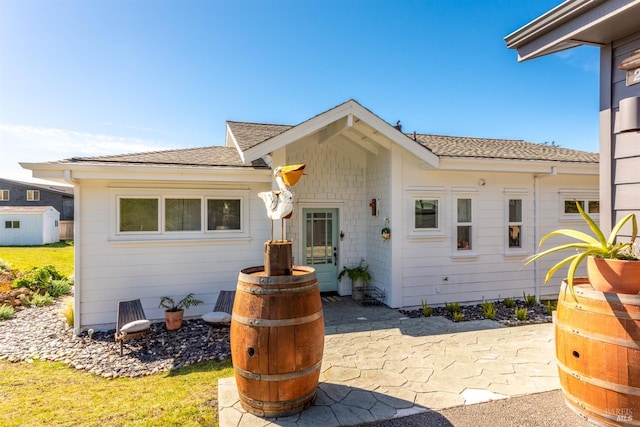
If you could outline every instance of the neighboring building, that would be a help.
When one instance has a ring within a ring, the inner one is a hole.
[[[53,185],[18,181],[0,178],[0,207],[33,207],[37,206],[41,207],[50,206],[60,213],[59,234],[59,239],[66,240],[73,240],[74,200],[74,188],[69,185]]]
[[[60,240],[59,235],[59,230],[60,214],[57,210],[50,206],[38,206],[20,207],[0,206],[0,246],[17,246],[40,245],[58,242]]]
[[[523,266],[523,259],[534,253],[539,237],[558,227],[585,227],[574,208],[573,199],[581,200],[594,216],[598,215],[598,154],[521,141],[402,133],[352,99],[295,126],[228,122],[225,146],[219,146],[111,156],[78,158],[42,163],[22,163],[38,177],[76,184],[75,330],[114,327],[117,301],[140,297],[148,317],[160,320],[163,315],[157,304],[162,295],[182,296],[192,291],[207,304],[189,309],[189,315],[200,315],[212,308],[220,290],[235,289],[240,269],[263,264],[264,244],[270,237],[270,222],[258,193],[274,188],[272,169],[278,165],[306,163],[305,174],[295,186],[295,207],[292,219],[286,221],[285,237],[293,240],[294,263],[315,267],[321,291],[350,291],[339,287],[336,278],[344,266],[355,266],[363,257],[368,264],[381,300],[393,308],[452,302],[466,303],[532,294],[557,295],[559,286],[541,286],[546,269],[558,259],[543,260],[537,266]],[[390,240],[380,236],[385,225],[391,229]],[[282,238],[278,224],[274,225],[275,239]]]
[[[569,0],[504,38],[508,48],[516,49],[520,60],[527,60],[582,45],[600,46],[600,191],[602,210],[600,217],[601,227],[609,231],[618,219],[631,212],[640,215],[640,0],[609,0],[605,1]],[[625,234],[630,235],[630,227]]]

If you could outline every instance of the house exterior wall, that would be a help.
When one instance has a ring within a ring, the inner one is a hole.
[[[415,162],[405,159],[403,171],[403,203],[404,214],[401,224],[394,220],[394,243],[403,245],[401,262],[402,292],[401,307],[419,306],[423,300],[430,304],[443,304],[447,302],[473,302],[502,299],[506,297],[522,297],[523,293],[535,295],[534,266],[523,266],[525,258],[535,252],[537,243],[534,234],[535,213],[534,206],[538,204],[538,239],[548,232],[560,228],[575,228],[589,231],[579,216],[567,218],[564,214],[563,199],[577,197],[598,198],[598,176],[563,175],[538,177],[535,185],[533,174],[421,170]],[[413,203],[415,198],[439,198],[441,206],[441,230],[430,234],[416,233],[413,228]],[[471,198],[473,206],[473,245],[471,251],[458,251],[456,241],[456,197]],[[507,243],[507,204],[509,198],[523,199],[523,250],[510,250]],[[556,257],[547,257],[539,262],[538,286],[540,296],[556,297],[565,271],[559,271],[548,285],[543,285],[544,273],[556,262],[566,257],[561,254]]]
[[[163,311],[157,307],[162,296],[182,297],[192,292],[206,304],[190,308],[185,314],[186,317],[198,316],[212,310],[220,290],[233,290],[236,286],[239,271],[244,268],[263,264],[263,244],[269,237],[269,227],[263,203],[257,192],[271,190],[267,184],[226,184],[222,187],[209,183],[188,182],[179,184],[147,182],[80,181],[79,186],[79,203],[75,206],[80,212],[81,221],[76,224],[76,233],[83,252],[76,254],[76,313],[80,314],[76,330],[113,328],[118,301],[140,298],[148,319],[163,319]],[[244,203],[248,211],[248,236],[239,238],[193,238],[189,237],[153,239],[144,236],[122,239],[115,235],[116,197],[121,194],[132,195],[158,194],[183,196],[205,194],[217,194],[218,190],[245,195]]]
[[[608,64],[611,71],[604,75],[602,85],[610,85],[610,101],[606,109],[611,118],[600,125],[604,128],[609,123],[614,124],[606,129],[614,129],[603,136],[605,144],[603,149],[610,153],[611,161],[607,176],[608,182],[603,182],[606,190],[611,192],[611,203],[609,207],[611,214],[611,226],[626,214],[633,212],[640,216],[640,132],[620,132],[619,113],[620,100],[631,97],[640,97],[640,84],[626,85],[625,71],[617,69],[621,62],[632,54],[634,50],[640,49],[640,31],[631,36],[613,43],[611,47],[611,55],[606,57],[612,59]],[[630,233],[629,227],[623,234],[628,237]]]
[[[10,194],[10,199],[6,201],[0,199],[0,206],[53,206],[60,214],[60,220],[73,220],[74,216],[73,207],[73,197],[66,195],[37,186],[31,186],[27,183],[23,183],[15,181],[0,179],[0,190],[9,190]],[[36,201],[27,200],[27,190],[40,190],[40,199]]]

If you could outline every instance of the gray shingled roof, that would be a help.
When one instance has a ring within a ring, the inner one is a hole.
[[[417,134],[416,138],[417,142],[440,157],[501,159],[554,161],[588,163],[599,163],[599,154],[595,153],[563,148],[556,146],[527,142],[520,140],[490,139],[486,138],[461,137]]]
[[[419,144],[440,157],[471,158],[554,161],[586,163],[596,163],[600,160],[598,153],[587,152],[548,145],[517,140],[498,139],[417,134],[416,139]],[[228,122],[229,126],[242,150],[248,149],[292,128],[293,126],[237,122]],[[413,139],[413,134],[406,134],[409,138]]]
[[[77,157],[65,160],[62,162],[102,164],[134,164],[157,165],[175,165],[201,167],[241,167],[246,168],[269,169],[268,165],[260,159],[255,161],[250,165],[243,165],[242,161],[235,147],[213,146],[208,147],[190,148],[117,155],[90,157]]]
[[[244,151],[258,144],[276,136],[290,129],[295,126],[285,125],[262,124],[254,123],[240,122],[226,121],[240,147]]]

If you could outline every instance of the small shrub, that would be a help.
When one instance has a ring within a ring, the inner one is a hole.
[[[557,309],[557,301],[553,300],[547,300],[544,304],[547,310],[547,312],[550,316],[551,315],[553,311]]]
[[[496,318],[497,310],[493,302],[486,302],[482,304],[482,310],[485,317],[492,320]]]
[[[426,302],[426,301],[423,300],[422,303],[422,312],[425,317],[430,317],[433,313],[433,308],[428,306]]]
[[[31,305],[31,303],[28,296],[26,295],[20,295],[19,298],[20,301],[22,306],[25,307],[30,307]]]
[[[521,307],[523,308],[516,308],[515,310],[515,314],[518,320],[522,321],[526,320],[527,316],[528,309],[525,307]]]
[[[6,320],[10,319],[14,317],[15,311],[13,307],[9,305],[3,305],[1,306],[0,307],[0,320]]]
[[[457,302],[453,303],[449,303],[445,302],[445,306],[446,310],[450,313],[460,312],[461,308],[460,304]]]
[[[30,301],[32,305],[39,307],[50,305],[54,303],[55,299],[52,297],[47,293],[46,292],[43,296],[42,294],[34,293],[31,297]]]
[[[66,322],[70,327],[74,327],[74,300],[71,298],[67,299],[66,299],[63,305],[62,310],[61,312]]]
[[[61,296],[69,294],[71,290],[71,286],[67,280],[53,280],[50,285],[47,289],[47,291],[53,298],[57,298]]]
[[[461,311],[457,311],[452,313],[454,322],[458,322],[462,321],[464,317],[464,313],[460,312]]]
[[[510,308],[514,307],[515,303],[515,299],[513,298],[505,298],[503,302],[506,308]]]
[[[523,293],[523,298],[525,302],[525,304],[529,307],[536,305],[537,301],[535,295],[528,295],[530,294],[525,295],[524,291]]]

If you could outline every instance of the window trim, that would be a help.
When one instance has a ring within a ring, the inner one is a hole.
[[[6,189],[1,189],[0,192],[0,201],[10,201],[10,190]],[[6,199],[4,196],[5,192],[6,194]]]
[[[505,221],[505,227],[503,227],[504,233],[504,239],[505,255],[517,255],[526,254],[528,241],[527,239],[526,226],[528,218],[527,215],[527,199],[523,193],[505,193],[504,199],[505,215],[504,219]],[[511,222],[509,219],[509,204],[511,200],[521,200],[521,222]],[[521,229],[520,232],[520,247],[509,247],[509,236],[508,234],[509,226],[513,224],[520,225]]]
[[[477,196],[475,193],[465,192],[455,192],[454,190],[452,200],[452,224],[451,231],[452,253],[453,258],[472,258],[478,256],[478,235],[477,231],[478,227],[477,218]],[[472,227],[470,235],[471,239],[471,249],[458,249],[458,226],[468,226]],[[471,200],[471,222],[458,222],[458,200],[462,199],[467,199]]]
[[[28,189],[26,193],[26,200],[32,202],[36,201],[40,201],[40,190],[36,189]]]
[[[173,241],[178,240],[249,239],[249,216],[247,200],[251,192],[247,189],[234,190],[220,189],[196,189],[192,190],[170,189],[115,189],[110,190],[110,202],[109,237],[109,241]],[[134,231],[120,231],[120,199],[154,199],[158,200],[158,230],[144,232]],[[165,199],[200,199],[201,219],[201,230],[175,231],[165,231]],[[224,230],[207,230],[207,203],[208,199],[227,200],[240,200],[240,229]]]
[[[5,229],[17,229],[21,228],[21,221],[19,220],[5,220]]]
[[[417,188],[408,190],[407,230],[408,238],[442,238],[446,236],[446,195],[444,189],[440,188]],[[415,223],[415,204],[416,200],[438,200],[438,212],[437,217],[438,227],[433,229],[423,228],[416,228]]]
[[[600,201],[598,193],[592,191],[586,192],[574,191],[576,192],[566,191],[559,191],[559,212],[561,221],[583,221],[579,213],[580,212],[572,213],[566,213],[565,208],[565,202],[575,200],[583,202],[589,216],[596,221],[599,219],[600,213],[592,213],[588,211],[588,204],[592,201]]]

